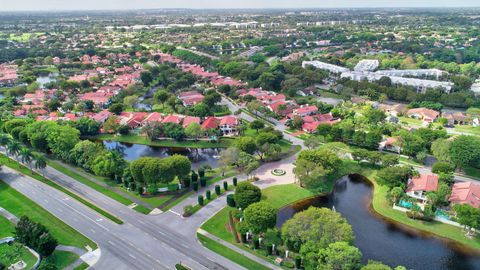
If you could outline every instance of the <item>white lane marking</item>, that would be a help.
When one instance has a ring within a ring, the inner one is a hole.
[[[136,260],[136,257],[131,254],[129,254],[130,257]]]
[[[95,230],[91,229],[89,230],[93,233],[96,233]]]
[[[182,243],[181,245],[184,247],[188,249],[190,247],[187,245]]]
[[[166,234],[160,231],[158,231],[159,234],[164,235]]]
[[[110,240],[107,241],[107,242],[112,245],[116,245]]]

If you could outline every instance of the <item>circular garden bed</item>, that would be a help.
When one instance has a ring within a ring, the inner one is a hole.
[[[286,171],[281,169],[275,169],[271,171],[271,175],[272,174],[276,176],[282,176],[286,174]]]

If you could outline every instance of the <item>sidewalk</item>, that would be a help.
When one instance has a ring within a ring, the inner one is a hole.
[[[250,259],[271,269],[279,270],[283,270],[284,269],[271,263],[238,247],[213,235],[202,229],[198,229],[197,231],[198,233],[207,237],[227,247],[244,256]]]

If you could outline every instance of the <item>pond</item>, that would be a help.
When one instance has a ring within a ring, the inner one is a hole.
[[[157,157],[161,158],[170,156],[174,154],[180,154],[188,157],[192,163],[192,169],[197,169],[205,165],[208,165],[214,168],[218,167],[218,159],[221,148],[212,148],[200,149],[188,148],[166,147],[157,147],[145,145],[125,143],[113,141],[103,141],[103,143],[107,149],[116,149],[123,153],[126,160],[132,161],[144,156],[153,157]]]
[[[345,176],[338,181],[331,196],[314,198],[282,208],[277,215],[277,227],[279,227],[295,213],[306,209],[310,206],[334,208],[344,216],[352,226],[356,238],[355,245],[362,251],[364,264],[370,259],[381,261],[391,266],[403,265],[409,269],[440,270],[464,270],[480,269],[480,257],[469,254],[439,239],[422,235],[418,233],[409,232],[392,223],[386,221],[373,215],[369,208],[372,192],[370,185],[359,176]]]

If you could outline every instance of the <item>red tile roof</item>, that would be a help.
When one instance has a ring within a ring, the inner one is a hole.
[[[180,124],[180,123],[182,120],[182,118],[176,115],[170,115],[166,116],[163,120],[162,123],[175,123]]]
[[[451,195],[449,199],[450,202],[456,204],[468,204],[476,208],[480,208],[480,185],[469,182],[458,182],[453,185]]]
[[[237,126],[238,124],[238,119],[234,116],[224,116],[220,121],[220,126],[228,125],[229,126]]]
[[[183,120],[182,126],[185,128],[191,124],[192,123],[196,123],[200,124],[200,118],[198,117],[190,116],[186,116]]]
[[[205,129],[214,129],[218,128],[219,124],[220,121],[216,118],[212,116],[208,118],[202,123],[202,128]]]
[[[421,175],[411,178],[407,186],[407,192],[414,191],[436,191],[438,187],[438,175],[434,174],[421,174]]]

